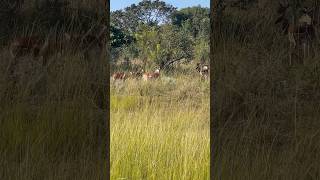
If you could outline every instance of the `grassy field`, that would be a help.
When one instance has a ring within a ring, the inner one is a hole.
[[[213,140],[215,153],[213,162],[215,179],[267,179],[319,179],[320,171],[319,151],[320,145],[319,140],[319,84],[320,65],[319,42],[317,38],[312,41],[312,54],[302,60],[302,54],[298,47],[294,52],[293,59],[294,63],[289,66],[289,43],[287,37],[279,33],[275,25],[271,7],[268,9],[259,9],[260,13],[254,12],[250,17],[245,11],[238,15],[227,16],[224,25],[224,33],[219,44],[214,48],[212,72],[215,78],[213,95],[216,100],[210,104],[216,107],[216,113],[212,114],[215,128],[212,132],[216,136]],[[248,24],[253,24],[255,28],[249,28]],[[236,29],[240,28],[245,28],[236,33]]]
[[[0,54],[1,63],[0,70],[1,78],[0,99],[0,179],[105,179],[107,171],[105,158],[106,138],[101,135],[105,124],[106,110],[97,99],[105,102],[103,97],[105,84],[102,68],[96,68],[103,63],[97,61],[86,61],[79,55],[64,54],[60,57],[51,57],[52,63],[50,67],[44,68],[35,60],[30,57],[20,58],[18,64],[15,68],[14,74],[10,75],[7,69],[10,58],[5,48]]]
[[[149,82],[144,82],[141,80],[130,79],[124,82],[112,82],[111,88],[111,179],[205,179],[209,179],[210,154],[209,141],[209,81],[200,81],[199,74],[185,75],[179,75],[167,76],[162,74],[160,80]]]

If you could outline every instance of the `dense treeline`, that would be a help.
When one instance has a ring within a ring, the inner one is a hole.
[[[146,69],[154,68],[156,66],[161,68],[165,68],[177,61],[184,60],[188,61],[195,60],[202,63],[209,62],[209,29],[210,25],[209,8],[206,8],[198,6],[185,8],[179,10],[175,7],[162,1],[155,1],[145,0],[137,4],[133,4],[125,9],[111,12],[111,49],[114,62],[127,62],[123,69],[134,68],[128,65],[138,59],[140,64],[139,68]]]

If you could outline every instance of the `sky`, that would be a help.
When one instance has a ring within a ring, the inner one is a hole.
[[[200,5],[203,7],[210,7],[210,0],[162,0],[165,2],[174,6],[175,7],[179,8],[177,9],[188,7]],[[131,5],[132,4],[137,4],[142,0],[111,0],[110,3],[111,7],[111,11],[119,10]]]

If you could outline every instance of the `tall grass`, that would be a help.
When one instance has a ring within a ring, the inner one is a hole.
[[[142,80],[129,80],[125,82],[114,82],[111,86],[111,179],[209,179],[210,154],[209,143],[209,82],[200,82],[197,76],[193,76],[184,75],[170,78],[162,76],[163,79],[151,82],[142,82]]]
[[[226,15],[230,21],[225,21],[225,31],[220,44],[215,48],[214,59],[215,92],[214,92],[216,111],[213,115],[215,124],[215,138],[213,138],[215,156],[213,162],[215,179],[319,179],[320,168],[319,157],[319,151],[320,145],[319,140],[319,102],[319,48],[317,38],[313,43],[314,56],[310,56],[305,59],[305,66],[298,57],[299,51],[295,51],[294,64],[290,67],[288,56],[288,42],[287,37],[282,37],[274,23],[272,8],[258,9],[256,13],[250,16],[245,11],[236,15],[230,12]],[[246,33],[239,28],[237,32],[228,37],[227,30],[233,31],[230,27],[240,27],[245,26],[251,33]]]
[[[14,10],[9,8],[15,1],[11,0],[6,3],[1,3],[1,13],[0,46],[0,153],[0,179],[106,179],[108,174],[106,145],[107,141],[106,122],[107,112],[106,105],[107,79],[106,58],[101,61],[100,56],[103,52],[90,52],[85,59],[83,53],[74,51],[68,46],[64,46],[62,52],[50,47],[53,53],[48,61],[50,65],[45,68],[39,60],[31,55],[17,58],[17,63],[13,68],[15,72],[10,73],[9,65],[13,60],[8,51],[11,41],[18,37],[29,36],[39,36],[45,39],[49,36],[51,40],[58,40],[65,32],[79,34],[83,34],[93,27],[93,33],[95,26],[102,23],[106,15],[103,1],[92,1],[84,0],[76,2],[72,1],[21,1],[21,7]],[[63,2],[70,2],[69,5]]]
[[[102,107],[98,100],[105,98],[96,93],[105,91],[103,71],[100,60],[88,61],[79,56],[66,53],[59,57],[55,55],[49,59],[53,63],[47,68],[43,67],[34,59],[28,56],[20,58],[13,74],[9,74],[6,68],[10,60],[7,50],[2,50],[1,55],[1,81],[0,96],[1,100],[0,109],[0,179],[106,179],[107,168],[105,166],[105,158],[106,138],[101,134],[105,124],[106,109]]]

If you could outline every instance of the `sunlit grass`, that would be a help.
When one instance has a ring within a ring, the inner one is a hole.
[[[20,59],[19,63],[15,68],[15,74],[10,76],[5,68],[10,59],[5,51],[1,53],[2,58],[0,71],[1,77],[0,99],[1,97],[0,112],[0,179],[102,179],[106,177],[107,168],[103,165],[107,163],[104,158],[106,153],[104,150],[106,142],[106,137],[99,137],[98,130],[106,127],[102,127],[106,118],[106,110],[98,107],[96,99],[101,98],[95,92],[102,88],[103,80],[103,76],[99,74],[101,69],[95,69],[95,73],[91,73],[95,62],[88,63],[81,57],[74,55],[73,56],[66,54],[60,58],[51,57],[52,65],[46,70],[42,67],[35,65],[37,62],[29,57],[24,57]]]
[[[165,77],[158,81],[145,83],[145,82],[130,80],[123,83],[113,83],[111,93],[111,179],[209,179],[210,154],[209,141],[209,86],[208,82],[199,82],[199,79],[185,76],[180,78],[172,79],[175,84],[168,84]],[[123,91],[118,91],[120,86]]]

